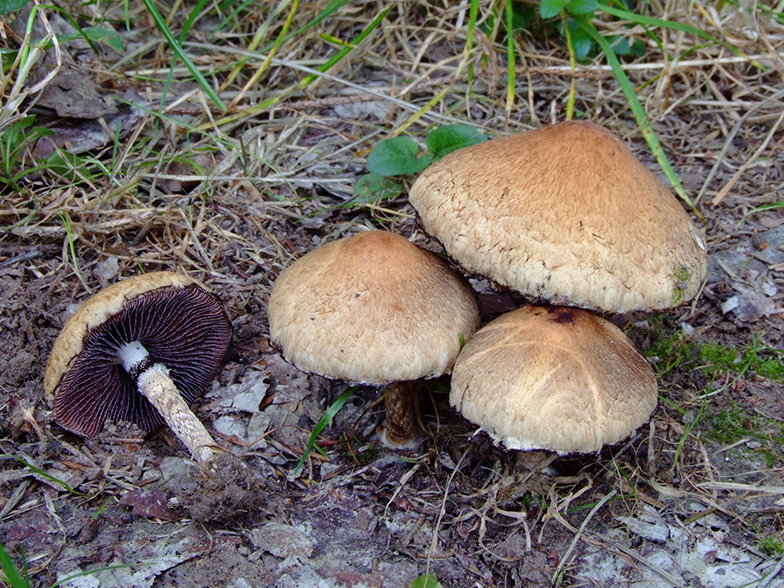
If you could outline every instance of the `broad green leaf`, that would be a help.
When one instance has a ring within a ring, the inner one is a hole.
[[[379,201],[395,197],[403,191],[403,185],[397,180],[392,177],[382,176],[376,173],[371,172],[360,177],[355,185],[353,192],[353,202],[360,203],[366,203]]]
[[[82,29],[85,34],[91,39],[97,41],[103,41],[113,48],[120,52],[124,51],[124,45],[120,36],[115,30],[97,26],[95,27],[87,27]]]
[[[58,35],[58,39],[62,42],[67,42],[79,38],[83,38],[89,41],[104,41],[112,47],[119,51],[124,51],[124,46],[118,33],[114,30],[102,27],[85,27],[80,29],[80,32],[76,32],[63,35]]]
[[[598,8],[598,0],[573,0],[565,7],[570,14],[579,15],[585,15],[591,13]]]
[[[46,159],[46,168],[57,174],[71,179],[75,181],[82,179],[89,181],[93,179],[93,177],[86,165],[84,158],[76,154],[54,152]]]
[[[529,28],[534,19],[536,10],[535,7],[523,4],[519,2],[514,2],[512,5],[512,31],[522,31]]]
[[[443,588],[436,576],[430,573],[425,573],[420,576],[410,583],[410,588]]]
[[[17,152],[23,145],[32,143],[44,136],[48,136],[53,134],[52,130],[42,127],[35,127],[31,128],[35,120],[35,114],[24,118],[14,123],[4,131],[0,138],[0,145],[4,158],[3,165],[8,167],[15,163]]]
[[[584,60],[592,50],[594,46],[594,44],[590,36],[573,20],[569,19],[566,24],[569,29],[570,37],[575,57],[579,61]]]
[[[455,124],[443,126],[431,132],[427,138],[427,147],[432,156],[432,161],[436,161],[455,150],[485,141],[487,137],[479,132],[476,128],[468,125]]]
[[[0,0],[0,15],[6,14],[20,9],[24,7],[31,0]]]
[[[622,37],[612,36],[614,37],[607,37],[608,40],[614,53],[619,56],[624,56],[629,54],[631,47],[626,38]]]
[[[19,120],[15,122],[4,131],[2,135],[2,143],[5,151],[9,153],[14,152],[24,141],[26,135],[25,130],[32,126],[35,119],[35,115],[31,115]]]
[[[370,153],[367,160],[367,170],[382,176],[390,176],[412,174],[418,173],[427,167],[433,158],[430,154],[417,158],[419,150],[417,144],[412,140],[406,137],[397,137],[381,141]]]
[[[541,18],[546,20],[554,17],[561,13],[561,12],[570,2],[570,0],[541,0],[539,7],[539,13]]]

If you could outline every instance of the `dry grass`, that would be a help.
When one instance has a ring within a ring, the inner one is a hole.
[[[459,121],[494,136],[564,120],[571,92],[577,115],[611,127],[653,170],[658,168],[614,75],[599,55],[573,68],[557,26],[532,26],[515,32],[516,67],[508,78],[502,3],[479,3],[475,30],[469,40],[470,3],[349,2],[323,19],[328,3],[287,1],[244,5],[207,4],[191,24],[182,46],[226,107],[215,104],[174,56],[142,3],[104,2],[72,6],[81,26],[113,26],[125,44],[121,53],[102,43],[98,59],[76,41],[59,40],[44,52],[36,47],[5,70],[0,85],[0,134],[27,115],[36,115],[34,126],[53,126],[68,118],[53,112],[67,97],[45,93],[70,69],[80,73],[71,93],[90,91],[104,97],[132,90],[134,120],[119,137],[112,131],[101,145],[37,169],[31,150],[23,147],[3,168],[22,177],[0,185],[0,267],[40,292],[36,310],[57,318],[69,300],[80,300],[107,282],[142,271],[176,268],[204,280],[222,297],[240,329],[236,354],[251,363],[266,351],[264,303],[273,281],[290,261],[321,242],[371,227],[390,229],[426,243],[405,196],[374,202],[353,202],[352,191],[370,150],[382,139],[404,134],[422,143],[431,129]],[[572,572],[579,544],[602,548],[641,570],[651,566],[632,548],[592,522],[603,514],[609,523],[649,507],[684,524],[697,522],[694,503],[724,518],[750,551],[766,536],[782,537],[781,507],[757,506],[757,497],[781,495],[781,447],[773,447],[773,466],[726,472],[705,435],[703,409],[711,378],[677,365],[669,370],[661,359],[663,405],[650,425],[629,442],[598,457],[561,465],[557,476],[543,476],[552,459],[529,463],[479,442],[464,449],[448,435],[464,440],[470,431],[440,404],[442,424],[416,465],[385,494],[387,509],[408,507],[430,516],[429,541],[416,548],[416,528],[404,542],[428,568],[459,548],[443,543],[447,537],[485,563],[472,577],[477,586],[518,579],[510,572],[528,550],[558,539],[561,559],[551,564],[552,581],[590,585],[591,579]],[[709,1],[656,0],[634,7],[652,17],[690,25],[740,49],[738,53],[685,32],[638,25],[606,16],[593,21],[600,33],[641,41],[644,52],[622,63],[675,171],[705,218],[710,251],[727,250],[780,223],[779,209],[755,212],[759,207],[779,202],[784,194],[784,24],[759,2],[746,9]],[[708,283],[704,296],[661,328],[668,337],[684,322],[697,329],[697,339],[710,329],[723,343],[740,347],[755,336],[771,347],[782,347],[779,295],[774,295],[775,311],[745,324],[733,323],[720,312],[721,283]],[[117,494],[139,482],[131,464],[116,465],[61,439],[57,461],[75,463],[85,494]],[[1,519],[17,508],[51,508],[39,495],[23,498],[31,489],[28,477],[6,464]],[[6,428],[2,452],[18,455],[27,437],[56,435],[40,413]],[[193,6],[178,1],[157,4],[172,31],[179,35]],[[86,133],[81,119],[94,117],[96,107],[78,101],[70,118],[77,134],[60,148],[66,155]],[[11,25],[13,13],[0,28],[0,44],[13,57],[23,45],[25,26]],[[26,40],[40,39],[64,26],[57,13],[42,8],[38,28]],[[358,479],[373,479],[373,466],[358,466],[336,450],[327,453]],[[513,533],[521,533],[524,552],[513,556],[502,545]],[[5,383],[0,414],[11,416],[11,383]],[[645,327],[630,331],[642,346],[656,335]],[[52,334],[38,334],[41,366]],[[772,283],[783,289],[781,267],[769,266]],[[775,422],[784,422],[784,412],[766,411]],[[16,493],[5,492],[20,479],[26,480]],[[427,482],[409,486],[417,475]]]

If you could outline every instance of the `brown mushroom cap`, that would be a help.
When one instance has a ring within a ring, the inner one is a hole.
[[[125,344],[140,340],[149,353],[151,362],[165,365],[173,382],[188,403],[195,400],[218,372],[231,338],[231,325],[218,299],[194,279],[172,272],[152,272],[117,282],[90,297],[67,322],[54,344],[45,372],[44,389],[47,399],[54,407],[58,423],[70,431],[89,436],[99,432],[106,419],[123,420],[135,423],[147,431],[154,430],[164,424],[161,415],[137,389],[136,382],[117,360],[117,350]]]
[[[464,341],[478,328],[479,316],[475,295],[466,281],[442,260],[398,235],[384,231],[369,231],[320,246],[296,261],[281,274],[271,292],[268,308],[271,341],[282,349],[284,356],[302,370],[350,382],[378,385],[399,381],[440,376],[450,369]]]
[[[441,241],[449,255],[470,272],[475,272],[522,293],[558,304],[615,312],[668,308],[695,297],[707,272],[706,250],[700,234],[674,196],[612,133],[593,123],[570,121],[524,133],[499,138],[453,152],[426,169],[411,188],[410,199],[427,231]]]
[[[605,445],[621,441],[649,419],[657,400],[656,378],[650,366],[622,331],[609,322],[581,309],[562,307],[527,306],[501,316],[480,329],[463,349],[453,369],[450,402],[468,419],[510,449],[546,449],[560,453],[593,452]]]

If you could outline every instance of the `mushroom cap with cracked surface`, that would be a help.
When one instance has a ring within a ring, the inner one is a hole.
[[[163,363],[186,402],[193,402],[217,374],[231,339],[231,325],[219,300],[195,279],[175,272],[161,271],[143,274],[116,282],[88,298],[65,324],[51,351],[44,377],[44,392],[47,400],[55,409],[56,420],[64,428],[81,435],[90,436],[99,432],[107,419],[130,421],[150,432],[164,424],[161,416],[137,390],[136,383],[117,360],[117,350],[125,344],[138,340],[148,350],[152,363]]]
[[[654,371],[624,333],[613,324],[585,310],[567,307],[534,306],[530,305],[503,315],[481,328],[465,346],[454,366],[450,394],[450,404],[494,439],[510,449],[545,449],[563,453],[584,453],[596,451],[603,446],[621,441],[648,420],[657,403],[657,385]]]
[[[321,245],[291,264],[277,279],[270,295],[268,309],[271,342],[282,350],[284,357],[302,370],[345,381],[380,386],[391,382],[436,377],[449,371],[462,345],[479,327],[479,313],[475,295],[465,279],[435,255],[418,247],[400,235],[385,231],[368,231]]]
[[[469,272],[486,276],[497,283],[552,304],[574,306],[610,312],[669,308],[695,297],[706,274],[707,256],[701,235],[673,194],[656,178],[613,133],[593,123],[570,121],[473,145],[451,153],[423,171],[413,185],[409,197],[428,233],[440,240],[449,255]]]

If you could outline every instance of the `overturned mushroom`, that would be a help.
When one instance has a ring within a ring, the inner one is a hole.
[[[207,464],[214,459],[216,443],[203,425],[188,407],[217,374],[231,339],[231,325],[218,299],[194,279],[177,273],[161,271],[144,274],[115,283],[89,298],[67,322],[54,344],[45,372],[44,389],[47,398],[54,407],[57,421],[63,428],[84,436],[93,436],[101,430],[106,420],[129,421],[149,432],[166,423],[200,463]]]
[[[405,447],[415,440],[415,397],[409,381],[437,377],[449,371],[462,345],[478,327],[479,315],[475,296],[466,281],[439,258],[396,234],[384,231],[370,231],[320,246],[295,262],[280,275],[271,292],[268,309],[271,341],[282,349],[283,356],[302,370],[349,382],[379,386],[400,383],[386,393],[387,427],[381,439],[390,447]]]

